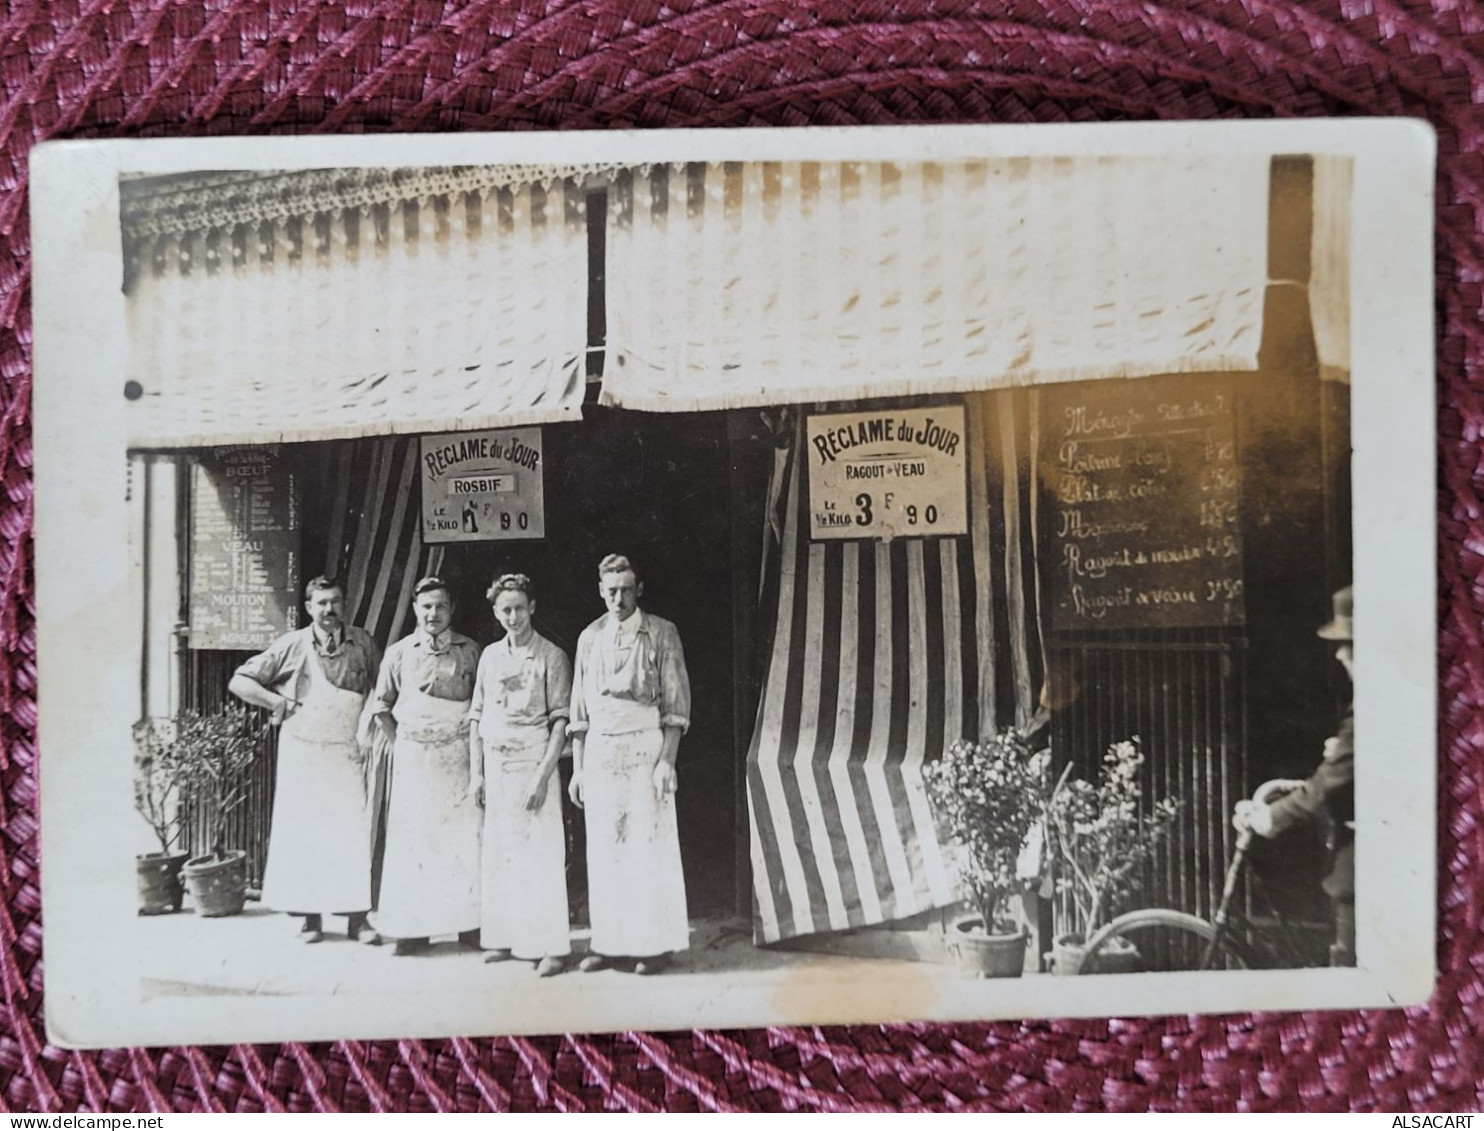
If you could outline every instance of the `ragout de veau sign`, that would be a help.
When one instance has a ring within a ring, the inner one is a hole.
[[[544,538],[544,502],[541,428],[528,428],[423,436],[421,443],[423,539],[430,543],[519,540]]]
[[[961,403],[924,408],[890,408],[877,411],[809,416],[806,427],[809,474],[810,532],[812,539],[883,539],[967,534],[965,410]]]

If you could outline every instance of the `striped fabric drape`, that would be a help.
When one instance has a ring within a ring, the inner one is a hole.
[[[1022,158],[945,163],[831,162],[690,163],[636,168],[617,176],[608,197],[606,289],[608,329],[603,385],[605,403],[651,411],[692,411],[868,397],[971,391],[1057,381],[1257,368],[1267,267],[1268,157],[1205,155],[1180,157]]]
[[[445,547],[423,544],[418,489],[419,440],[415,437],[383,437],[337,444],[325,449],[325,464],[317,469],[324,478],[316,514],[310,517],[327,531],[322,572],[345,584],[347,620],[369,631],[383,651],[413,628],[409,617],[413,589],[420,578],[440,573]],[[373,893],[379,892],[390,769],[390,752],[377,742],[365,771],[370,804],[373,812]]]
[[[584,190],[573,181],[559,181],[410,196],[398,202],[359,204],[352,199],[331,211],[131,238],[126,245],[127,372],[143,394],[126,404],[130,447],[159,448],[242,442],[300,441],[536,423],[577,418],[584,389],[587,336],[587,228]]]
[[[321,500],[323,528],[327,530],[323,574],[341,579],[346,586],[346,615],[351,623],[367,629],[383,650],[405,634],[415,581],[440,569],[444,547],[422,543],[417,476],[419,452],[417,437],[382,437],[333,445],[328,454]]]
[[[747,764],[755,936],[762,943],[886,923],[958,901],[948,848],[939,844],[920,769],[958,738],[975,738],[1006,722],[1028,722],[1041,670],[1039,651],[1026,637],[1025,618],[1012,611],[1035,597],[1027,507],[1029,453],[988,439],[991,431],[1012,435],[1023,393],[971,398],[970,435],[976,440],[970,486],[971,534],[965,537],[864,542],[810,542],[804,503],[804,471],[792,456],[782,469],[780,538],[770,546],[764,573],[779,579],[770,658]]]

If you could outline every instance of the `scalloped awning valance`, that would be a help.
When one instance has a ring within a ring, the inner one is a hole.
[[[296,441],[501,426],[577,418],[586,379],[588,268],[586,196],[573,167],[514,170],[492,169],[349,170],[294,175],[291,183],[275,174],[211,174],[122,187],[130,376],[141,395],[127,403],[131,447],[161,448],[249,442]]]

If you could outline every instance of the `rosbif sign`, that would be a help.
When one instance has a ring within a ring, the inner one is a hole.
[[[438,543],[538,539],[544,537],[544,502],[541,428],[532,427],[421,437],[421,463],[423,538],[426,543]]]

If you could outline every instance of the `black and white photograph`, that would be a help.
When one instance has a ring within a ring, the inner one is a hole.
[[[754,132],[652,137],[281,139],[53,146],[38,161],[37,332],[38,561],[49,1032],[62,1045],[363,1037],[1405,1004],[1431,991],[1433,935],[1432,541],[1432,509],[1431,136],[1400,122]]]

